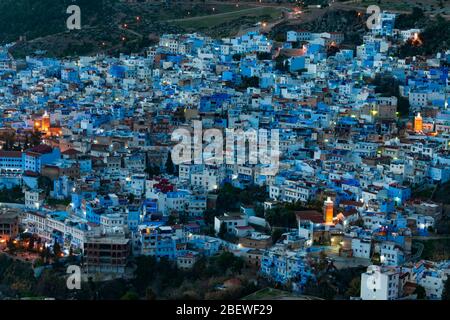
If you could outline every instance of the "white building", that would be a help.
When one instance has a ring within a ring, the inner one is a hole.
[[[371,255],[371,241],[369,240],[361,239],[357,238],[353,238],[352,241],[352,246],[353,256],[356,257],[361,258],[370,259]]]
[[[362,300],[393,300],[398,298],[399,294],[399,273],[394,269],[383,268],[379,266],[372,265],[367,268],[367,271],[361,275],[361,296],[360,294]]]
[[[216,233],[219,233],[220,229],[222,223],[224,223],[227,229],[227,233],[231,233],[233,232],[235,227],[243,226],[247,226],[247,220],[243,217],[239,215],[235,216],[226,214],[223,216],[216,216],[214,222],[214,229]]]
[[[39,210],[42,206],[44,202],[45,198],[44,192],[42,190],[38,189],[33,189],[35,190],[26,190],[25,193],[25,204],[26,208],[30,209]]]
[[[404,254],[402,250],[395,243],[391,242],[384,242],[380,244],[380,260],[383,265],[388,265],[397,266],[401,264],[404,260]]]

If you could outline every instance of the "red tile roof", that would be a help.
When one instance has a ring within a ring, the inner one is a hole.
[[[53,149],[49,146],[44,144],[42,144],[27,150],[27,152],[31,152],[40,154],[44,154],[51,153]]]
[[[308,220],[314,223],[322,223],[324,222],[323,218],[323,214],[317,211],[313,210],[306,210],[304,211],[299,211],[295,212],[298,221],[299,220]]]
[[[7,151],[1,150],[0,153],[0,157],[5,158],[21,158],[22,156],[22,152],[18,151]]]

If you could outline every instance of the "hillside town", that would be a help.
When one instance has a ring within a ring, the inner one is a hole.
[[[448,200],[450,177],[450,140],[449,77],[450,51],[434,53],[431,57],[399,58],[396,50],[408,40],[420,47],[420,29],[394,29],[396,14],[382,11],[381,25],[364,33],[363,42],[354,49],[343,47],[344,33],[336,32],[287,31],[284,41],[276,41],[264,33],[255,30],[236,37],[215,39],[199,34],[165,34],[142,55],[96,56],[56,59],[39,52],[24,59],[16,59],[7,51],[11,44],[0,47],[0,255],[6,255],[31,264],[36,271],[50,267],[52,261],[71,261],[82,268],[83,282],[134,278],[135,258],[147,256],[169,263],[179,272],[192,270],[199,261],[228,252],[240,260],[257,281],[266,281],[268,285],[294,294],[324,297],[311,291],[313,284],[321,285],[327,272],[358,268],[355,291],[347,298],[364,300],[441,299],[447,292],[450,263],[448,249],[439,254],[427,252],[426,240],[448,240]],[[264,163],[205,161],[213,154],[203,150],[203,162],[175,163],[173,149],[178,142],[171,133],[180,128],[194,135],[193,153],[197,143],[207,145],[207,138],[194,134],[196,122],[204,129],[275,132],[279,134],[277,171],[272,175]],[[232,278],[219,289],[235,285]]]

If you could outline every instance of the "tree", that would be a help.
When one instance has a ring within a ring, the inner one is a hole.
[[[140,256],[136,258],[136,267],[134,272],[135,278],[133,283],[138,292],[143,292],[147,287],[150,282],[153,278],[156,272],[157,262],[155,257],[151,256]]]
[[[304,294],[319,297],[328,300],[330,300],[334,298],[336,294],[336,292],[333,287],[332,287],[328,281],[318,281],[318,282],[311,280],[313,279],[308,279],[304,289]]]
[[[256,76],[248,77],[243,76],[242,79],[241,83],[239,87],[241,89],[246,89],[250,87],[255,88],[259,88],[259,86],[260,78]]]
[[[415,288],[414,294],[418,295],[417,296],[417,299],[422,300],[426,299],[426,291],[424,287],[420,285],[417,285],[416,290]]]
[[[260,60],[271,60],[272,58],[272,56],[270,52],[261,52],[257,53],[257,59]]]
[[[31,147],[32,148],[41,144],[41,138],[42,134],[41,133],[37,131],[33,131],[30,135],[29,142],[29,147]],[[27,139],[28,141],[28,137],[27,135]]]
[[[160,174],[161,172],[160,168],[157,166],[152,165],[148,165],[145,170],[145,171],[149,176],[151,178]]]
[[[409,29],[417,27],[422,27],[424,22],[426,22],[426,18],[423,10],[415,5],[412,10],[411,14],[400,14],[398,18],[396,19],[395,24],[395,28],[400,29]]]
[[[175,167],[173,161],[172,162],[171,152],[169,152],[168,155],[166,163],[166,172],[173,175],[174,173],[175,175]]]
[[[56,240],[53,246],[53,253],[55,257],[56,258],[60,257],[62,250],[61,252],[61,247],[59,243]]]
[[[272,231],[272,241],[274,245],[281,237],[284,231],[281,229],[277,228]]]
[[[16,186],[11,189],[8,189],[4,188],[0,189],[0,202],[13,203],[23,203],[24,201],[24,194],[22,190],[21,186]]]
[[[225,223],[223,221],[220,226],[220,228],[218,233],[218,237],[222,239],[224,238],[227,233],[227,228]]]
[[[98,294],[98,295],[100,299],[109,300],[117,300],[121,298],[126,294],[128,290],[126,281],[123,279],[114,279],[114,280],[102,282],[99,283]]]
[[[170,214],[167,221],[167,225],[172,225],[176,224],[177,220],[177,218],[174,214]]]
[[[328,46],[327,51],[327,57],[334,56],[341,50],[336,46],[332,45],[330,46]]]
[[[285,72],[289,70],[289,67],[287,61],[285,57],[281,55],[278,55],[275,60],[275,69],[281,71]]]
[[[450,300],[450,277],[448,277],[444,285],[443,293],[442,296],[442,300]]]
[[[48,263],[51,256],[50,248],[46,247],[41,251],[40,255],[44,263]]]
[[[10,254],[14,254],[16,252],[17,248],[17,247],[13,240],[10,239],[7,243],[7,247],[9,251]]]
[[[31,237],[30,237],[28,245],[28,250],[31,251],[35,248],[34,247],[35,240],[33,236]]]
[[[15,133],[4,133],[2,137],[5,142],[3,146],[3,150],[8,150],[8,151],[17,149],[15,145],[16,143],[16,138]]]
[[[121,300],[137,300],[139,299],[139,295],[134,291],[129,291],[125,293],[121,298]]]
[[[226,273],[229,269],[233,272],[241,272],[241,271],[244,266],[244,262],[241,257],[236,257],[233,253],[227,252],[223,252],[212,260],[212,264],[213,264],[217,272],[222,275]]]
[[[215,210],[213,209],[206,209],[203,214],[204,220],[207,225],[212,225],[214,222],[214,218],[220,214]]]
[[[34,272],[32,268],[31,264],[18,261],[14,261],[8,258],[7,257],[6,266],[5,263],[0,263],[4,266],[0,266],[0,284],[5,285],[13,290],[17,295],[22,296],[24,295],[29,296],[32,294],[32,291],[35,284]]]
[[[265,217],[268,223],[272,226],[287,228],[295,228],[297,225],[296,218],[295,214],[293,210],[281,207],[271,209],[267,211]]]
[[[55,274],[53,270],[46,269],[41,275],[36,285],[35,290],[35,295],[49,297],[60,299],[66,299],[66,291],[67,287],[64,279],[56,274]]]
[[[319,256],[319,260],[317,266],[317,270],[320,272],[325,271],[327,268],[329,264],[328,261],[328,257],[325,251],[320,251]]]
[[[156,300],[156,295],[152,288],[150,287],[149,286],[146,290],[145,297],[146,300]]]
[[[379,253],[374,253],[372,256],[372,263],[375,265],[380,265],[381,263],[381,258]]]
[[[361,281],[361,277],[358,275],[351,280],[348,288],[346,292],[346,295],[350,297],[359,297],[360,295]]]
[[[410,106],[409,99],[408,99],[404,97],[398,96],[397,109],[398,113],[399,111],[399,116],[408,116],[410,111]]]
[[[236,53],[235,55],[234,53],[232,57],[233,61],[240,61],[241,59],[241,55]]]
[[[413,41],[411,39],[401,46],[399,50],[399,57],[404,58],[408,56],[422,56],[433,55],[440,51],[446,50],[450,41],[449,34],[450,36],[450,22],[445,20],[441,15],[437,15],[435,19],[425,19],[426,23],[426,26],[419,36],[422,42]]]
[[[38,187],[43,190],[44,190],[45,194],[48,196],[53,187],[53,184],[51,179],[45,176],[39,176],[38,179]]]

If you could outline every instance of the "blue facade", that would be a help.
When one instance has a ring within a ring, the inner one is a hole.
[[[405,201],[411,198],[411,189],[408,187],[401,186],[395,185],[390,185],[388,189],[388,195],[395,203],[397,205],[403,204]]]

